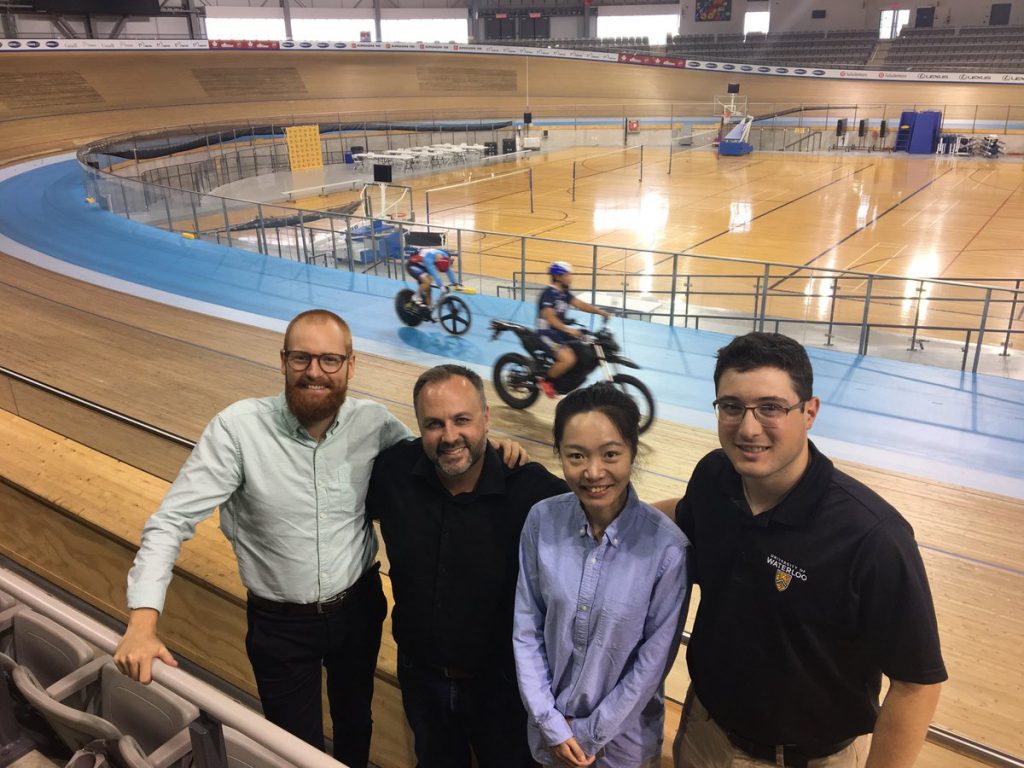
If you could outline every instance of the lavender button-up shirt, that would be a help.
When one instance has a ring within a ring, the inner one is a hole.
[[[664,717],[663,681],[677,650],[689,596],[688,541],[673,521],[656,509],[639,501],[631,485],[626,506],[597,543],[577,497],[569,492],[534,505],[522,531],[513,641],[519,686],[529,718],[529,739],[534,758],[545,764],[555,762],[550,748],[574,737],[587,755],[604,754],[603,765],[636,765],[660,754]]]

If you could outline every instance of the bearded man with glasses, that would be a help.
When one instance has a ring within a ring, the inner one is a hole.
[[[946,676],[927,576],[910,525],[883,498],[836,468],[807,437],[822,404],[813,394],[813,373],[807,353],[799,343],[780,334],[749,333],[720,348],[714,375],[720,449],[709,454],[696,465],[682,500],[665,500],[657,505],[673,516],[692,543],[700,601],[686,657],[691,681],[673,751],[677,768],[788,766],[792,768],[910,767],[920,750]],[[883,673],[891,684],[880,708],[878,699]]]
[[[412,436],[407,427],[377,402],[347,398],[347,387],[356,367],[351,334],[343,318],[320,309],[300,313],[288,324],[280,357],[286,388],[277,396],[239,401],[214,416],[157,510],[144,527],[140,548],[128,577],[129,624],[114,657],[120,671],[148,684],[154,658],[175,667],[176,662],[157,634],[157,623],[181,544],[193,536],[196,525],[220,507],[220,527],[236,552],[241,579],[248,592],[246,646],[266,719],[323,750],[321,691],[323,669],[327,669],[327,692],[334,729],[334,757],[353,768],[367,766],[370,746],[373,682],[386,607],[377,560],[378,542],[364,509],[372,464],[378,453]],[[522,457],[518,444],[500,441],[507,462],[514,466]]]

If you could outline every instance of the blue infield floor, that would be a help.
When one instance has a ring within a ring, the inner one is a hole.
[[[532,324],[535,308],[508,300],[479,295],[464,296],[473,310],[473,327],[464,337],[451,337],[435,326],[408,328],[399,323],[393,312],[393,297],[402,282],[280,260],[180,237],[120,218],[85,202],[82,174],[75,161],[66,157],[6,170],[0,182],[0,245],[6,252],[63,273],[156,300],[265,327],[282,328],[289,317],[311,306],[329,307],[346,317],[354,331],[357,349],[425,364],[457,359],[487,374],[498,355],[518,348],[510,335],[492,343],[486,326],[493,316]],[[822,448],[834,456],[1024,499],[1024,382],[825,350],[811,349],[816,393],[824,403],[812,435]],[[716,350],[729,340],[727,336],[616,318],[612,326],[627,353],[643,367],[639,374],[654,393],[660,417],[713,430],[711,374]]]

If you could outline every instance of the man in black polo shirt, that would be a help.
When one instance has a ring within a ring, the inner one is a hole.
[[[699,461],[674,515],[693,545],[700,602],[686,658],[692,682],[674,748],[677,768],[716,768],[733,765],[910,767],[915,761],[938,700],[940,684],[946,677],[928,582],[911,527],[885,500],[835,467],[806,437],[821,406],[812,389],[812,370],[806,351],[796,342],[780,334],[750,333],[720,349],[714,376],[721,447]],[[880,709],[878,702],[882,673],[891,685]]]
[[[390,563],[390,575],[395,603],[391,626],[398,648],[398,674],[406,715],[414,735],[418,768],[469,768],[471,747],[481,768],[521,768],[534,765],[526,738],[526,715],[518,692],[512,649],[512,623],[520,533],[529,510],[538,501],[568,491],[566,484],[535,462],[509,470],[487,440],[489,413],[480,376],[457,365],[440,365],[425,372],[415,384],[413,397],[421,438],[400,443],[377,456],[365,508],[379,520]]]

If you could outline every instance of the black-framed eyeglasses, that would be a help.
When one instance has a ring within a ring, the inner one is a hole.
[[[289,369],[296,372],[303,372],[307,370],[314,359],[318,362],[319,367],[325,373],[330,374],[338,372],[351,355],[334,353],[314,354],[302,351],[286,350],[282,354]]]
[[[777,426],[782,419],[792,411],[798,408],[802,409],[807,400],[802,400],[791,406],[786,406],[772,402],[761,403],[751,406],[732,400],[716,400],[712,403],[719,422],[726,424],[737,424],[743,421],[747,411],[751,411],[758,422],[764,426],[770,427]]]

